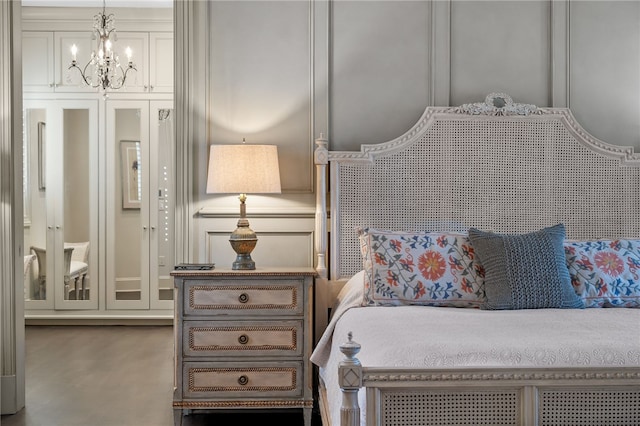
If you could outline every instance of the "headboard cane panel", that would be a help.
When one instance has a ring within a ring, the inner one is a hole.
[[[364,226],[403,230],[442,230],[465,231],[471,226],[497,232],[514,233],[527,232],[561,222],[565,224],[568,238],[577,239],[640,237],[640,156],[633,148],[611,145],[592,136],[577,123],[570,110],[563,108],[538,108],[533,105],[514,103],[507,94],[492,93],[483,102],[455,107],[428,107],[418,122],[405,134],[386,143],[362,146],[360,152],[325,151],[318,157],[329,163],[331,204],[330,278],[335,280],[349,277],[363,269],[355,227]],[[319,224],[326,223],[326,210],[318,208]],[[318,181],[325,182],[324,167],[318,167]],[[316,249],[323,255],[326,250],[326,244],[319,240]],[[328,148],[319,143],[319,150]]]

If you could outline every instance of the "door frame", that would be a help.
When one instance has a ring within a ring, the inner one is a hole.
[[[0,395],[0,414],[11,414],[23,409],[25,402],[25,346],[23,274],[19,261],[24,255],[22,227],[23,227],[22,174],[22,69],[21,36],[21,2],[17,0],[0,2],[0,93],[9,94],[0,98],[0,169],[2,185],[0,185],[0,252],[5,254],[0,260],[0,299],[2,304],[0,311],[1,340],[0,359],[1,386]]]

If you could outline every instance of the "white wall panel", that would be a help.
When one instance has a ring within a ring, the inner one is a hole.
[[[640,1],[575,1],[570,3],[570,12],[569,105],[577,119],[588,131],[598,138],[613,144],[634,146],[640,152]]]
[[[550,1],[452,1],[451,6],[451,105],[459,105],[465,103],[482,101],[487,94],[493,92],[505,92],[511,95],[515,102],[531,103],[542,106],[548,106],[550,102],[550,21]]]
[[[330,117],[330,145],[333,150],[356,149],[363,143],[379,143],[401,135],[417,121],[430,99],[430,65],[431,3],[426,1],[340,1],[332,2],[331,21],[331,32]]]
[[[250,219],[250,227],[256,232],[258,239],[257,244],[251,255],[257,267],[314,267],[314,222],[313,217],[301,217],[284,219],[274,218],[258,218]],[[203,229],[207,229],[202,237],[205,243],[205,256],[203,261],[215,263],[217,268],[230,268],[236,256],[229,242],[230,235],[235,228],[237,218],[204,218]]]
[[[244,137],[248,143],[278,144],[281,164],[281,178],[283,190],[290,192],[312,192],[313,184],[312,165],[311,102],[310,2],[300,1],[210,1],[210,67],[209,122],[211,139],[208,143],[241,143]]]

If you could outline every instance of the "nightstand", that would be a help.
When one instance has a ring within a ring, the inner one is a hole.
[[[305,426],[310,426],[313,406],[313,370],[309,360],[313,343],[313,286],[315,271],[311,268],[261,268],[249,271],[241,271],[217,269],[208,271],[174,271],[175,301],[174,336],[175,336],[174,419],[176,425],[181,425],[183,415],[193,410],[303,409]]]

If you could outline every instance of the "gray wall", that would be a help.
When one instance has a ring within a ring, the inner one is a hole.
[[[640,151],[640,1],[394,1],[273,1],[209,2],[210,33],[205,50],[208,55],[208,90],[202,94],[209,109],[208,139],[198,146],[194,182],[205,182],[208,143],[237,143],[244,137],[255,143],[275,143],[280,146],[283,196],[266,202],[282,208],[313,206],[313,145],[320,132],[327,134],[332,150],[358,150],[361,143],[380,143],[401,135],[417,121],[426,106],[480,102],[490,92],[507,92],[517,102],[541,106],[570,107],[579,122],[597,138],[616,145],[629,145]],[[203,185],[195,183],[196,208],[227,209],[229,200],[205,194]],[[215,227],[208,217],[196,233]]]
[[[323,41],[314,38],[314,27],[326,26],[329,40],[327,55],[329,94],[329,128],[323,129],[330,137],[333,148],[356,149],[360,143],[382,142],[399,135],[417,120],[425,107],[433,102],[432,83],[434,69],[446,60],[450,78],[448,90],[450,105],[480,101],[491,91],[506,91],[518,102],[554,107],[553,95],[567,85],[566,102],[583,125],[597,137],[613,144],[640,146],[640,1],[435,1],[354,1],[339,0],[330,2],[327,18],[314,12],[314,4],[305,1],[211,2],[210,68],[211,143],[234,143],[246,136],[250,141],[283,143],[288,168],[298,177],[285,176],[285,188],[299,190],[308,188],[308,176],[296,162],[310,160],[302,146],[311,144],[316,135],[310,134],[314,76],[310,50]],[[436,28],[434,8],[448,5],[449,58],[434,54],[434,38],[447,36],[446,31]]]

